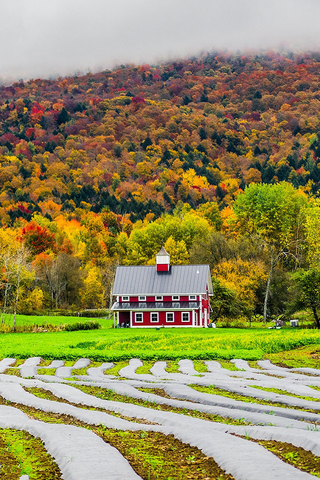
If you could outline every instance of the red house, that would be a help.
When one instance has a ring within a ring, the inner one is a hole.
[[[170,265],[170,256],[163,247],[156,257],[156,266],[121,266],[117,268],[113,290],[113,294],[117,299],[112,308],[117,319],[117,325],[135,327],[155,327],[159,326],[178,327],[208,327],[210,313],[209,296],[213,295],[213,291],[209,265]]]

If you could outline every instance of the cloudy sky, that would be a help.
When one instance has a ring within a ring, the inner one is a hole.
[[[0,0],[1,9],[0,50],[0,80],[4,81],[72,74],[79,72],[95,71],[111,68],[122,63],[157,63],[163,60],[196,54],[203,50],[222,49],[235,50],[258,49],[263,48],[303,50],[310,49],[320,50],[320,0]]]

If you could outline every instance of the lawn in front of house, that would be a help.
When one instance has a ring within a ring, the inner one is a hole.
[[[46,359],[75,359],[85,357],[98,361],[118,361],[133,358],[139,358],[143,360],[175,360],[183,358],[198,359],[223,359],[242,358],[248,360],[258,360],[267,354],[275,354],[308,345],[320,346],[320,331],[309,329],[285,329],[281,330],[255,329],[195,329],[163,328],[159,330],[153,329],[117,329],[105,328],[100,330],[77,331],[69,332],[13,333],[0,335],[0,358],[8,357],[25,358],[32,356],[40,356]]]

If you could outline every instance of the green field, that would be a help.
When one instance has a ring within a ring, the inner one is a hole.
[[[113,319],[101,318],[92,318],[73,316],[63,316],[59,315],[55,316],[49,316],[21,315],[17,315],[16,322],[16,326],[18,329],[27,326],[40,326],[45,328],[49,325],[57,326],[62,325],[81,322],[94,321],[98,321],[103,328],[110,328],[113,324]],[[4,325],[12,325],[13,321],[13,315],[5,315]]]
[[[99,361],[119,361],[137,357],[143,360],[175,360],[183,358],[198,359],[212,359],[219,358],[223,359],[242,358],[248,360],[259,360],[266,354],[273,354],[309,345],[320,345],[320,331],[312,329],[293,329],[269,330],[265,328],[245,329],[228,328],[206,329],[164,328],[158,329],[110,329],[111,320],[103,321],[103,328],[99,330],[78,331],[70,332],[16,333],[0,334],[0,358],[8,357],[25,358],[32,356],[40,356],[45,359],[74,359],[85,357]],[[63,317],[63,320],[67,318],[69,322],[79,321],[78,317]],[[48,324],[53,320],[59,321],[57,317],[49,317]],[[20,317],[19,322],[24,320]]]

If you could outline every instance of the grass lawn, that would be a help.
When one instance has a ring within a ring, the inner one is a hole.
[[[0,358],[8,357],[25,358],[32,356],[40,356],[46,359],[74,359],[85,357],[98,361],[116,361],[125,360],[136,357],[145,360],[175,360],[183,358],[210,360],[218,358],[223,359],[242,358],[248,360],[259,360],[267,354],[275,354],[305,346],[320,347],[320,331],[309,329],[293,329],[269,330],[264,328],[246,329],[229,328],[207,329],[164,328],[159,330],[153,329],[112,329],[106,327],[100,330],[66,332],[30,333],[18,333],[0,334]],[[67,319],[79,320],[79,317],[62,317]],[[282,356],[278,354],[277,361]]]

